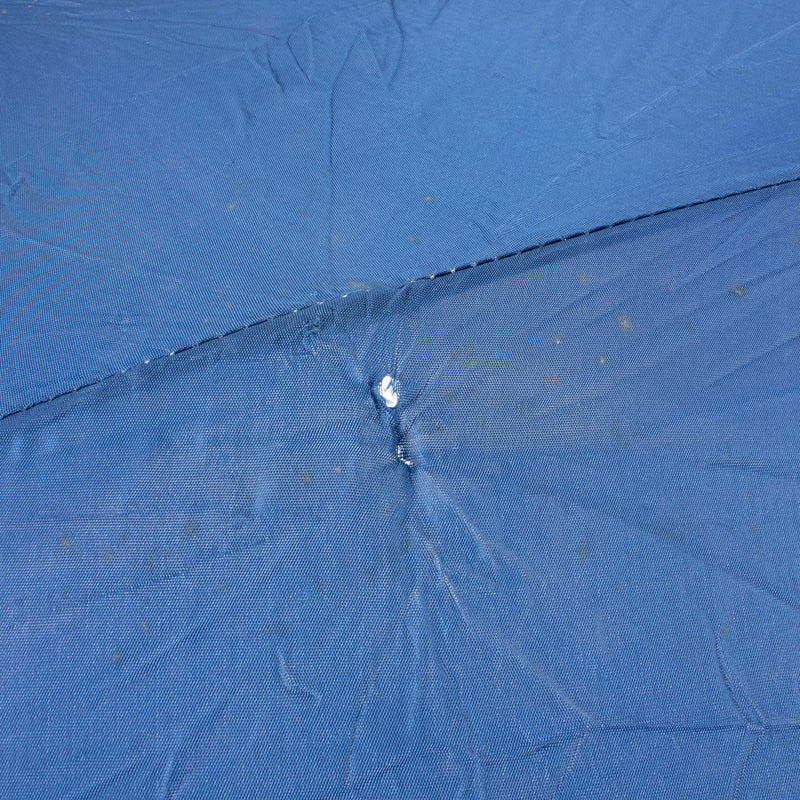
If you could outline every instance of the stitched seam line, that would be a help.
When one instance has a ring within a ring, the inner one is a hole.
[[[410,280],[395,289],[399,291],[406,286],[419,280],[432,280],[466,270],[539,250],[564,242],[570,241],[639,221],[762,191],[792,184],[800,183],[800,176],[787,179],[663,209],[623,219],[615,222],[547,241],[516,251],[465,264],[426,276]],[[56,395],[38,400],[24,407],[8,412],[0,417],[0,421],[61,398],[101,384],[130,370],[169,357],[195,349],[201,346],[290,315],[339,299],[335,297],[278,313],[260,320],[182,347],[171,352],[157,355],[139,364],[88,382],[73,389],[66,390]],[[340,297],[347,297],[346,293]]]

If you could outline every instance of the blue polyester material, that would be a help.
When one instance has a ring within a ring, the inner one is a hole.
[[[665,0],[592,4],[562,1],[485,3],[438,0],[258,2],[5,2],[0,19],[0,416],[155,358],[298,307],[353,291],[393,288],[415,278],[504,254],[610,222],[800,176],[800,17],[796,2],[709,2]]]
[[[394,290],[357,292],[169,356],[0,421],[0,795],[9,798],[494,798],[797,797],[800,780],[800,406],[797,375],[800,362],[800,184],[794,183],[644,219]]]

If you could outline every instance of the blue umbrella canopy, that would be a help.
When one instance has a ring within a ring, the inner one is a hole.
[[[789,797],[800,783],[800,402],[800,269],[800,20],[791,5],[649,3],[645,5],[410,3],[69,4],[45,0],[0,8],[0,264],[0,473],[0,795],[12,798],[355,798]]]

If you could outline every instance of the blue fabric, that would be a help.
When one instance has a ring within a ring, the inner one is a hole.
[[[795,183],[655,216],[396,289],[356,292],[140,366],[96,385],[6,418],[0,425],[0,795],[9,798],[488,798],[792,797],[800,784],[800,503],[800,304],[800,184]]]
[[[347,292],[396,287],[413,278],[497,256],[633,216],[796,177],[800,172],[800,26],[796,4],[659,0],[636,3],[523,2],[483,3],[399,0],[388,2],[83,2],[21,0],[3,4],[0,20],[0,325],[0,414],[5,414],[256,321]]]
[[[790,2],[467,3],[446,0],[126,3],[25,0],[0,6],[0,797],[85,800],[255,798],[334,800],[678,797],[745,800],[800,797],[800,14]]]

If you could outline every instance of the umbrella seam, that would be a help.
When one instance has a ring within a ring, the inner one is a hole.
[[[761,185],[630,217],[586,230],[540,243],[515,251],[458,266],[418,278],[413,278],[396,288],[398,291],[410,284],[420,280],[432,280],[466,270],[507,259],[587,236],[647,219],[762,191],[800,182],[800,175],[779,181]],[[322,301],[316,301],[305,306],[284,311],[225,332],[153,357],[131,367],[109,374],[76,387],[36,401],[26,406],[6,413],[0,417],[0,421],[76,393],[104,383],[111,379],[138,367],[195,349],[201,346],[233,335],[254,327],[339,299],[339,295]],[[347,297],[346,293],[340,297]]]

